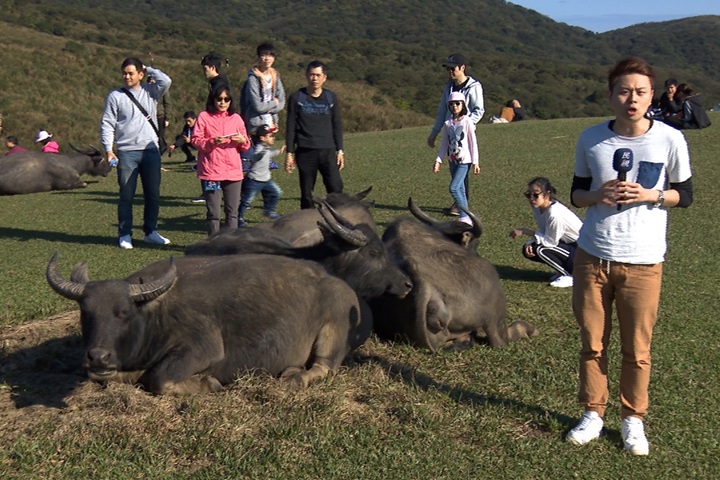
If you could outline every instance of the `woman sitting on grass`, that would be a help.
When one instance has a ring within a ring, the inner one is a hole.
[[[528,200],[538,228],[534,230],[523,227],[516,228],[510,231],[510,237],[514,239],[520,236],[525,235],[532,237],[523,247],[522,252],[525,257],[532,261],[546,264],[558,272],[552,279],[550,285],[558,288],[573,287],[573,262],[580,229],[582,225],[581,219],[572,211],[553,197],[557,192],[548,179],[543,177],[534,177],[528,184],[528,188],[524,195]]]

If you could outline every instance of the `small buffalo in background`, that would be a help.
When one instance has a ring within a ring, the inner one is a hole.
[[[0,159],[0,195],[13,195],[43,192],[58,190],[67,190],[84,188],[88,185],[79,178],[83,175],[107,176],[112,169],[98,149],[94,147],[86,150],[81,150],[71,145],[79,153],[73,154],[57,154],[27,151],[14,154]]]

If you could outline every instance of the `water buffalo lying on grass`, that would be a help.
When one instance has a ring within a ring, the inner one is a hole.
[[[104,160],[101,151],[94,149],[75,154],[59,154],[36,152],[20,152],[0,159],[0,195],[10,195],[25,194],[58,190],[66,190],[84,188],[88,185],[79,178],[83,175],[107,176],[111,170],[110,165]]]
[[[345,357],[369,337],[372,327],[372,315],[366,303],[342,280],[331,275],[318,263],[273,255],[188,256],[156,262],[121,280],[90,281],[84,262],[75,266],[68,281],[58,274],[55,254],[48,263],[46,274],[49,285],[60,295],[78,302],[81,312],[81,324],[85,351],[82,363],[92,380],[138,383],[155,394],[186,394],[216,391],[245,371],[262,370],[303,387],[337,369]]]
[[[501,347],[511,340],[538,335],[537,329],[524,321],[515,321],[508,327],[505,322],[507,312],[506,301],[498,274],[491,263],[477,255],[476,251],[459,245],[453,238],[464,238],[469,246],[476,244],[477,238],[469,238],[465,235],[457,236],[457,231],[480,232],[479,220],[469,212],[474,227],[437,222],[430,226],[411,218],[400,218],[389,224],[382,238],[391,257],[409,276],[413,283],[413,290],[403,299],[384,295],[370,302],[373,311],[376,331],[383,338],[406,340],[416,346],[435,350],[470,340],[478,340],[485,335],[491,347]]]
[[[272,230],[245,228],[223,232],[186,248],[186,255],[224,255],[258,253],[281,255],[293,258],[312,260],[321,263],[328,272],[346,281],[360,296],[366,299],[379,296],[384,293],[401,297],[405,296],[413,286],[410,280],[392,261],[374,228],[363,223],[355,225],[330,206],[327,201],[316,199],[319,205],[317,210],[319,221],[317,227],[322,235],[322,242],[311,246],[303,247],[296,247]]]
[[[270,230],[288,241],[293,245],[299,247],[315,245],[323,241],[323,236],[318,226],[321,217],[316,209],[302,209],[287,214],[272,222],[265,222],[257,224],[255,228]],[[330,193],[324,200],[352,224],[365,224],[377,231],[377,227],[369,209],[374,203],[363,199],[370,193],[372,186],[354,195],[342,193]]]

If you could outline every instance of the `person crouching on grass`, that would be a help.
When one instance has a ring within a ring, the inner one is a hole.
[[[522,226],[509,231],[512,239],[525,235],[532,237],[523,247],[522,254],[529,260],[546,264],[558,273],[551,280],[550,286],[561,288],[572,287],[573,283],[573,264],[579,233],[582,226],[582,221],[573,211],[553,197],[557,192],[548,179],[544,177],[535,177],[527,184],[527,190],[524,194],[528,200],[537,225],[537,231]]]
[[[453,117],[444,123],[442,142],[433,169],[433,173],[438,173],[444,157],[448,157],[451,177],[449,191],[457,206],[469,210],[465,187],[465,179],[471,164],[475,175],[479,174],[479,155],[477,141],[475,133],[475,126],[467,115],[468,111],[466,105],[465,96],[460,92],[452,92],[448,98],[448,107]],[[462,212],[459,220],[469,224],[473,223],[467,214]]]
[[[208,98],[206,110],[198,115],[191,137],[191,143],[198,151],[197,176],[202,182],[207,211],[207,229],[209,236],[220,231],[220,213],[221,203],[224,199],[225,228],[234,229],[238,227],[238,214],[243,176],[241,161],[239,152],[251,148],[243,120],[235,110],[236,106],[229,88],[225,85],[220,85],[218,89],[213,90]]]
[[[278,130],[275,126],[261,125],[253,135],[254,152],[250,161],[250,165],[243,183],[239,214],[239,226],[246,226],[244,215],[258,193],[262,194],[264,207],[262,215],[273,221],[281,216],[274,211],[283,193],[271,177],[271,162],[272,158],[285,152],[285,146],[278,150],[270,149],[275,141],[275,134]]]
[[[643,418],[648,414],[651,361],[650,347],[659,307],[669,208],[691,206],[693,199],[691,163],[687,143],[681,132],[661,122],[649,119],[645,115],[652,102],[655,75],[650,65],[640,58],[630,57],[618,62],[608,74],[609,101],[616,118],[585,129],[577,141],[571,199],[575,207],[587,207],[587,214],[580,233],[574,267],[573,310],[580,329],[581,345],[579,360],[579,401],[585,410],[579,422],[566,436],[568,442],[581,446],[601,436],[604,415],[608,404],[608,355],[612,318],[612,302],[616,305],[622,356],[620,379],[621,435],[625,450],[634,455],[649,455],[649,445],[644,430]],[[618,179],[613,160],[618,149],[631,150],[634,158],[624,180]]]

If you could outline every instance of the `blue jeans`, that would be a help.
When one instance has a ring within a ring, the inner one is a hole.
[[[244,218],[244,213],[254,200],[258,193],[262,193],[264,208],[265,215],[275,212],[275,209],[281,197],[282,192],[278,185],[272,180],[263,182],[254,180],[247,176],[243,181],[239,213],[239,218]]]
[[[144,200],[143,230],[146,236],[156,230],[159,214],[160,187],[161,173],[161,157],[157,147],[144,150],[120,151],[116,153],[119,159],[117,171],[119,190],[118,215],[118,236],[132,235],[133,213],[133,201],[136,191],[138,174],[141,180]]]
[[[448,162],[451,175],[451,181],[449,191],[455,202],[458,207],[462,207],[467,210],[469,208],[466,193],[465,184],[465,180],[468,174],[471,164],[461,164],[453,162]]]

